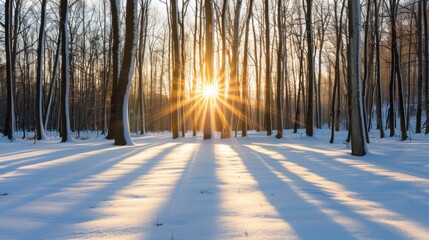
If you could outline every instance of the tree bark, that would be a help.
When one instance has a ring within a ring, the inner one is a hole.
[[[313,0],[307,0],[306,23],[307,47],[307,67],[308,71],[307,92],[307,104],[306,127],[306,136],[313,136],[313,123],[314,101],[314,86],[315,68],[313,51],[314,51],[313,41],[312,14],[312,8]]]
[[[127,0],[126,5],[126,11],[125,22],[126,26],[125,31],[125,37],[123,59],[119,77],[118,88],[117,87],[118,95],[116,113],[116,119],[114,137],[115,141],[114,145],[128,145],[132,144],[129,127],[128,112],[128,104],[130,88],[134,73],[136,48],[137,32],[137,24],[138,20],[137,15],[137,0]]]
[[[359,0],[348,0],[349,24],[349,34],[348,57],[348,85],[351,96],[349,96],[349,109],[351,117],[350,122],[351,126],[353,126],[349,131],[351,135],[351,141],[352,155],[357,156],[362,156],[366,155],[367,149],[364,130],[363,109],[364,107],[362,99],[362,95],[360,72],[360,35],[361,27],[360,4]]]
[[[37,81],[36,86],[37,84],[37,89],[36,104],[37,102],[36,111],[36,131],[37,139],[39,140],[46,139],[45,134],[43,120],[43,78],[43,63],[44,59],[45,39],[45,30],[46,10],[47,0],[42,0],[40,25],[39,32],[38,46],[37,55],[37,78],[36,76]]]
[[[271,108],[271,79],[270,46],[270,33],[269,10],[269,2],[268,0],[264,0],[264,7],[265,29],[265,57],[266,67],[265,74],[266,72],[265,79],[265,110],[264,108],[265,129],[267,133],[267,137],[272,135]]]
[[[121,113],[116,113],[118,98],[118,87],[119,72],[121,67],[120,60],[120,29],[120,0],[110,0],[111,9],[112,31],[112,36],[113,40],[112,47],[113,69],[112,86],[110,113],[108,130],[108,134],[105,139],[114,139],[114,133],[116,128],[115,123],[116,125],[116,115]]]
[[[172,138],[176,140],[179,136],[179,124],[178,119],[179,101],[178,97],[180,76],[181,65],[180,42],[178,26],[178,8],[176,0],[171,0],[171,17],[173,45],[174,61],[173,68],[172,91],[172,95],[171,93],[172,98],[171,102],[172,102],[171,118],[172,124]]]
[[[67,142],[71,141],[70,121],[69,108],[69,66],[70,68],[69,59],[69,55],[68,26],[67,28],[68,22],[69,5],[68,0],[61,0],[60,5],[60,12],[61,10],[60,19],[60,28],[62,39],[61,43],[62,61],[62,72],[61,79],[62,77],[61,92],[61,135],[62,139],[61,142]]]
[[[213,51],[214,30],[213,11],[213,5],[212,0],[205,0],[206,27],[206,50],[205,54],[206,58],[206,80],[208,85],[212,85],[213,83],[214,70]],[[213,111],[212,107],[213,103],[213,99],[208,98],[206,104],[204,124],[203,137],[205,139],[212,139],[212,119]]]

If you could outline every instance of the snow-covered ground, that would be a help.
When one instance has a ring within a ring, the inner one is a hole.
[[[196,240],[207,239],[429,239],[429,136],[413,135],[412,141],[400,142],[395,138],[380,139],[372,137],[368,155],[364,157],[352,157],[347,145],[342,142],[347,132],[336,134],[336,144],[329,144],[329,130],[318,130],[313,138],[287,131],[284,139],[278,140],[260,133],[251,132],[249,137],[243,138],[202,140],[201,136],[172,140],[169,134],[160,135],[154,134],[133,138],[135,146],[114,147],[111,141],[91,139],[62,144],[57,138],[35,143],[29,140],[19,140],[9,144],[4,138],[0,146],[0,239],[72,239],[79,238],[112,239]]]

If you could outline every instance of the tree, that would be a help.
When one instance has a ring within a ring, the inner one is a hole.
[[[313,108],[314,102],[314,88],[315,68],[313,50],[314,50],[313,41],[312,15],[312,8],[313,0],[307,0],[306,21],[307,48],[307,67],[308,71],[307,92],[307,105],[306,128],[306,136],[313,136],[313,116],[314,106]]]
[[[278,38],[277,61],[277,77],[276,100],[276,105],[277,127],[277,133],[275,137],[278,139],[282,138],[283,134],[282,113],[282,100],[283,100],[282,96],[283,79],[282,65],[283,51],[283,34],[282,27],[283,29],[282,20],[282,0],[278,0],[277,5],[277,18],[278,34]]]
[[[5,39],[6,61],[6,71],[7,93],[7,110],[5,124],[5,128],[4,135],[8,137],[11,141],[14,140],[15,118],[14,114],[15,110],[14,103],[14,99],[15,97],[13,84],[14,72],[12,60],[12,16],[12,0],[5,0]]]
[[[111,101],[109,122],[107,139],[114,139],[114,135],[116,126],[115,127],[118,112],[117,114],[116,110],[118,109],[117,105],[118,99],[118,95],[117,97],[118,92],[117,88],[119,79],[120,67],[120,36],[121,38],[120,31],[120,0],[110,0],[111,10],[112,32],[113,43],[112,44],[112,56],[113,62],[112,66],[113,70],[112,85]]]
[[[179,108],[179,104],[178,100],[179,94],[179,86],[181,75],[181,63],[180,42],[178,26],[178,8],[176,0],[171,0],[171,17],[173,45],[174,62],[173,65],[173,72],[171,100],[172,104],[171,116],[172,126],[172,138],[175,139],[179,137],[179,124],[178,120]]]
[[[422,23],[423,1],[418,1],[417,28],[417,45],[418,73],[418,82],[417,93],[418,97],[417,104],[416,127],[415,133],[421,133],[422,102],[423,80],[423,51],[422,44],[423,40],[422,33]]]
[[[382,98],[381,73],[381,69],[380,58],[381,60],[380,51],[380,35],[379,30],[380,32],[379,23],[379,5],[381,4],[379,0],[373,0],[376,2],[374,3],[375,9],[374,20],[374,24],[375,32],[374,30],[375,39],[376,63],[376,71],[377,93],[377,105],[376,109],[377,113],[377,128],[379,129],[380,133],[380,138],[384,138],[385,134],[384,131],[382,113]]]
[[[404,103],[402,85],[403,82],[402,77],[402,72],[401,61],[399,53],[398,44],[398,40],[396,24],[397,9],[399,4],[399,0],[390,0],[390,13],[389,15],[391,31],[392,38],[391,45],[391,54],[392,60],[391,75],[390,90],[389,88],[390,96],[389,117],[390,137],[394,136],[394,120],[395,122],[394,113],[394,105],[393,101],[394,97],[394,92],[395,76],[397,81],[398,99],[398,113],[400,118],[400,122],[401,134],[400,140],[403,141],[407,139],[406,122],[405,118]]]
[[[425,100],[426,120],[426,127],[425,134],[429,134],[429,30],[428,21],[427,4],[427,0],[423,0],[423,13],[424,31],[425,49],[424,53],[426,62],[425,63],[425,81],[424,79],[425,85],[424,92]]]
[[[242,94],[241,113],[242,117],[241,119],[242,135],[243,137],[247,136],[247,114],[248,92],[248,71],[248,43],[249,39],[250,23],[251,18],[253,13],[252,14],[253,4],[253,0],[250,0],[249,5],[249,7],[246,20],[245,31],[245,32],[244,55],[243,60],[242,89]]]
[[[264,8],[265,30],[265,59],[266,65],[265,74],[265,110],[264,108],[265,129],[267,133],[267,137],[272,135],[271,108],[271,69],[270,56],[270,33],[269,10],[269,2],[268,0],[264,0]]]
[[[349,26],[349,34],[348,57],[348,86],[350,95],[349,98],[349,109],[351,118],[350,120],[352,128],[349,130],[351,134],[351,141],[352,155],[357,156],[362,156],[366,155],[367,149],[364,132],[363,107],[361,82],[360,65],[360,39],[361,27],[360,4],[359,0],[348,0]]]
[[[138,20],[137,15],[137,0],[127,0],[126,5],[126,16],[125,22],[126,26],[125,33],[125,38],[122,64],[119,77],[119,81],[117,86],[118,96],[117,101],[116,116],[115,131],[114,135],[115,141],[114,145],[128,145],[132,144],[129,128],[128,111],[128,104],[131,81],[132,81],[134,73],[137,33],[137,24]]]
[[[36,121],[37,139],[40,140],[45,139],[44,127],[43,120],[43,103],[42,99],[43,95],[43,80],[42,82],[43,74],[44,48],[45,48],[45,32],[46,10],[47,0],[42,0],[40,25],[39,32],[38,46],[37,55],[37,96],[36,103],[37,101],[36,114]]]
[[[214,70],[213,47],[214,32],[213,9],[213,4],[211,0],[205,0],[206,27],[206,50],[205,54],[206,58],[206,80],[208,85],[213,85]],[[204,123],[204,134],[203,139],[211,139],[212,135],[212,121],[211,123],[212,117],[212,99],[208,99],[206,106],[205,116]]]
[[[228,103],[228,96],[229,95],[225,94],[226,88],[226,68],[227,62],[226,58],[227,52],[226,46],[227,42],[226,37],[226,22],[227,18],[226,17],[228,2],[228,0],[224,0],[222,9],[221,18],[221,31],[222,53],[222,60],[220,74],[220,87],[221,97],[223,97],[225,103],[222,105],[223,109],[222,108],[225,118],[222,122],[222,126],[221,139],[230,138],[231,134],[230,121],[229,123],[230,117],[230,112],[231,112],[226,103]]]
[[[334,2],[335,6],[334,8],[335,22],[336,41],[335,66],[335,76],[332,99],[331,112],[331,137],[329,142],[332,144],[334,141],[334,132],[337,127],[339,127],[339,119],[340,111],[339,107],[340,97],[339,91],[340,93],[340,51],[342,43],[342,20],[345,4],[342,5],[339,17],[336,10],[338,6],[338,0]],[[337,106],[337,109],[334,107]]]
[[[62,139],[61,142],[67,142],[71,141],[70,119],[69,110],[69,54],[68,43],[69,45],[68,36],[68,29],[67,27],[68,21],[69,5],[68,0],[61,0],[60,5],[60,29],[62,38],[61,45],[61,59],[62,57],[61,76],[62,80],[61,85],[61,135]]]

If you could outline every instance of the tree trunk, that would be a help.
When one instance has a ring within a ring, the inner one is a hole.
[[[336,46],[335,72],[334,74],[335,76],[333,93],[332,97],[331,114],[331,137],[329,142],[332,144],[334,141],[334,133],[339,130],[339,126],[340,108],[339,109],[340,98],[340,51],[342,43],[342,20],[345,4],[342,5],[339,18],[336,10],[338,1],[335,1],[335,7],[334,11],[335,17]]]
[[[265,127],[267,133],[267,137],[272,135],[271,110],[271,79],[270,46],[270,33],[269,10],[269,2],[270,1],[266,0],[264,1],[264,5],[265,29],[265,36],[266,40],[265,45],[265,56],[266,68],[265,73],[266,71],[265,80],[265,107],[264,111]]]
[[[418,70],[418,77],[417,96],[418,94],[417,101],[417,107],[416,124],[416,128],[415,132],[417,133],[421,133],[421,128],[422,122],[421,124],[422,112],[422,105],[423,77],[423,49],[422,44],[423,40],[422,33],[422,21],[423,1],[419,1],[418,4],[418,10],[417,31],[417,48]]]
[[[427,0],[423,0],[423,13],[424,31],[425,49],[424,53],[426,62],[425,63],[425,81],[424,79],[425,85],[424,92],[425,100],[426,120],[426,125],[425,134],[429,134],[429,32],[428,21],[427,4]]]
[[[128,104],[131,82],[133,78],[135,62],[137,31],[137,24],[138,20],[137,15],[137,0],[127,0],[126,4],[126,8],[125,25],[126,23],[125,35],[124,50],[122,64],[119,77],[119,81],[117,87],[118,95],[116,113],[115,134],[114,132],[115,145],[130,145],[132,142],[129,130],[128,111]]]
[[[43,63],[44,59],[45,39],[45,30],[46,10],[47,0],[42,0],[40,25],[39,32],[38,46],[37,55],[37,78],[36,76],[37,81],[36,86],[37,84],[37,94],[36,99],[37,97],[36,104],[37,102],[36,111],[36,131],[37,139],[39,140],[46,139],[45,134],[43,120],[43,104],[42,100],[43,96]]]
[[[277,16],[278,38],[277,61],[277,77],[276,100],[276,106],[277,128],[277,133],[275,137],[279,139],[283,137],[283,132],[282,111],[282,86],[284,79],[283,80],[282,67],[283,44],[283,34],[282,27],[283,29],[282,18],[282,10],[281,8],[282,4],[282,0],[278,0],[277,5]]]
[[[60,28],[62,39],[61,43],[62,45],[61,50],[62,62],[62,66],[61,68],[62,72],[61,79],[62,77],[61,92],[61,135],[62,139],[61,142],[67,142],[71,141],[70,121],[69,108],[69,62],[68,27],[67,29],[68,21],[69,5],[68,0],[61,0],[60,7],[61,14],[60,15]]]
[[[206,77],[207,85],[212,85],[214,80],[214,72],[213,49],[214,31],[213,10],[213,5],[212,0],[205,0],[206,27],[206,50],[205,54],[206,58]],[[212,115],[213,115],[212,111],[213,99],[208,98],[206,105],[204,124],[203,139],[212,139]]]
[[[313,122],[314,100],[314,86],[315,68],[313,51],[314,51],[313,41],[312,18],[312,8],[313,0],[307,0],[306,23],[307,47],[307,67],[308,71],[307,92],[307,104],[306,127],[306,136],[313,136]]]
[[[362,94],[360,72],[360,33],[361,29],[360,10],[360,4],[359,0],[348,0],[349,24],[349,34],[348,57],[348,85],[351,96],[349,96],[349,109],[351,117],[350,123],[353,127],[349,129],[351,136],[351,141],[352,155],[357,156],[362,156],[366,155],[367,149],[365,139],[363,113],[364,106],[362,100]]]
[[[253,4],[253,0],[250,0],[249,5],[246,22],[244,50],[243,60],[242,89],[242,93],[241,114],[242,116],[241,121],[242,135],[243,137],[247,136],[247,117],[248,89],[248,79],[247,81],[248,75],[247,69],[248,67],[248,44],[249,38],[250,22],[253,12],[252,14]]]
[[[180,42],[178,26],[178,8],[176,0],[171,0],[171,16],[173,45],[174,61],[173,68],[174,68],[173,72],[171,101],[172,103],[171,117],[172,125],[172,138],[175,139],[179,137],[179,132],[178,134],[179,129],[178,114],[179,107],[178,96],[180,76],[181,62],[180,46]]]
[[[15,110],[14,106],[15,90],[13,82],[14,75],[14,71],[12,57],[12,35],[11,37],[12,26],[11,22],[12,18],[12,0],[5,0],[5,40],[6,62],[6,70],[7,92],[7,110],[5,124],[5,128],[4,135],[8,137],[12,141],[14,140],[15,118]]]
[[[120,29],[120,0],[110,0],[111,9],[112,31],[113,42],[112,47],[113,69],[112,86],[111,101],[109,122],[107,139],[114,139],[114,135],[116,127],[115,124],[116,124],[117,114],[121,114],[116,112],[118,99],[118,86],[119,72],[121,67],[120,60]]]
[[[382,111],[382,101],[381,72],[381,68],[380,60],[381,58],[380,53],[380,49],[379,16],[379,6],[380,2],[378,0],[374,0],[375,2],[374,26],[375,30],[374,32],[375,38],[376,62],[376,72],[377,94],[377,108],[376,106],[377,114],[377,128],[379,129],[380,133],[380,138],[384,138],[385,136],[383,124]]]

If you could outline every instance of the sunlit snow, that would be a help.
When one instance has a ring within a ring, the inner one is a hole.
[[[112,141],[101,139],[77,140],[70,143],[60,143],[58,138],[51,137],[44,141],[17,140],[13,143],[3,140],[0,144],[0,239],[155,239],[177,240],[202,239],[429,239],[429,142],[426,135],[413,135],[412,141],[400,142],[395,138],[379,139],[372,135],[368,155],[364,157],[352,157],[347,144],[342,143],[328,144],[329,130],[318,130],[312,138],[286,131],[283,139],[278,140],[263,133],[251,132],[249,137],[220,140],[218,136],[211,140],[203,140],[201,136],[171,140],[170,134],[151,134],[133,138],[134,146],[114,146]],[[347,132],[340,132],[335,139],[345,139]]]

